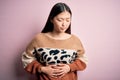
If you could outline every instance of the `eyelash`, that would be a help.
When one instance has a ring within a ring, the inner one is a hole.
[[[58,19],[58,21],[63,21],[59,19]]]
[[[70,22],[70,20],[65,20],[68,22]]]
[[[70,22],[70,20],[66,20],[66,22]],[[59,19],[58,19],[58,21],[63,21]]]

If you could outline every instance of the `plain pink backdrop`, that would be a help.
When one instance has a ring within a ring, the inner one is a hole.
[[[24,71],[21,60],[21,55],[24,50],[35,34],[41,31],[41,30],[44,26],[50,11],[53,5],[58,2],[63,2],[67,3],[70,7],[73,13],[72,22],[72,33],[77,35],[81,40],[83,44],[86,51],[86,55],[88,56],[88,60],[89,60],[87,69],[84,71],[79,71],[78,74],[78,80],[120,80],[120,34],[120,0],[0,0],[0,80],[32,80],[34,76],[32,76],[25,71]]]

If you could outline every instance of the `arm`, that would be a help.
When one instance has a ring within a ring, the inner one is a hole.
[[[27,46],[26,50],[22,55],[22,61],[24,68],[26,71],[34,74],[38,71],[40,71],[40,70],[42,66],[42,64],[41,64],[36,60],[34,51],[34,47],[37,47],[36,39],[33,39],[29,45]]]
[[[70,68],[70,72],[71,71],[84,70],[86,68],[87,64],[87,59],[85,55],[81,55],[81,57],[80,57],[73,62],[74,63],[69,64]]]
[[[81,42],[80,39],[76,37],[76,41],[77,49],[77,57],[75,61],[73,63],[69,64],[70,70],[70,71],[74,71],[83,70],[86,68],[88,60],[87,59],[86,54],[85,56],[85,51]]]
[[[23,66],[26,71],[34,74],[38,71],[40,72],[40,70],[42,66],[36,59],[35,57],[28,56],[28,55],[25,51],[22,55],[22,60]]]

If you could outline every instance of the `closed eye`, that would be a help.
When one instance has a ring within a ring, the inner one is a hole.
[[[70,22],[70,19],[67,19],[66,22]]]
[[[60,22],[64,19],[58,19],[60,18],[56,19]]]

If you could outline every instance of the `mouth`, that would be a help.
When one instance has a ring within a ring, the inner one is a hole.
[[[66,28],[61,27],[60,29],[62,30],[66,30]]]

